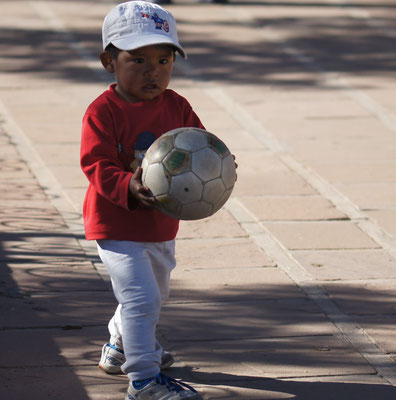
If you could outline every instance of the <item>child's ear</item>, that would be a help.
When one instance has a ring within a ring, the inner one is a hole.
[[[100,59],[103,66],[108,72],[113,73],[114,73],[114,66],[113,59],[109,51],[103,51],[100,55]]]

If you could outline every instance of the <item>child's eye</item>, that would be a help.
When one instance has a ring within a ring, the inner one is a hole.
[[[161,59],[160,62],[160,64],[167,64],[168,63],[168,59]]]
[[[142,58],[135,58],[133,61],[138,64],[142,64],[144,61],[144,59]]]

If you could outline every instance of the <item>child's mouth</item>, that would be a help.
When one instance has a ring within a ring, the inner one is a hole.
[[[157,88],[159,87],[155,84],[147,84],[143,86],[143,89],[146,90],[150,91],[155,90],[159,89]]]

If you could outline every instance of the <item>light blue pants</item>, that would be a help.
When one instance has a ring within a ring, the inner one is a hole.
[[[127,374],[130,380],[136,380],[150,378],[160,372],[159,366],[163,350],[157,341],[155,334],[161,308],[169,295],[169,286],[170,274],[175,265],[175,242],[173,241],[155,243],[107,240],[97,240],[97,246],[99,255],[111,278],[114,294],[119,304],[115,313],[109,323],[110,339],[111,343],[120,346],[124,349],[126,360],[122,367],[123,372]]]

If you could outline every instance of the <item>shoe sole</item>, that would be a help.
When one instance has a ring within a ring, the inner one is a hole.
[[[120,368],[118,367],[105,367],[101,364],[98,365],[98,366],[101,370],[107,374],[114,375],[124,374]],[[160,364],[160,369],[163,370],[167,369],[173,365],[175,361],[176,360],[172,359],[168,361],[168,362],[161,365]]]

